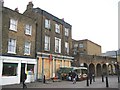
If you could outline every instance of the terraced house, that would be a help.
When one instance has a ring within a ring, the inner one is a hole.
[[[64,21],[65,20],[60,19],[49,13],[39,8],[33,8],[33,3],[31,2],[30,1],[25,12],[24,11],[24,15],[28,16],[36,20],[36,32],[37,30],[36,39],[36,50],[38,65],[38,76],[37,76],[40,80],[45,74],[46,79],[48,79],[57,75],[57,71],[59,68],[60,67],[71,67],[71,63],[73,59],[73,57],[71,57],[72,38],[71,32],[72,26]]]
[[[36,62],[35,51],[35,43],[36,31],[35,20],[23,15],[24,14],[20,14],[17,8],[14,10],[12,10],[8,8],[3,6],[3,3],[2,6],[2,40],[1,38],[2,45],[0,61],[0,77],[1,85],[14,84],[20,83],[22,80],[22,73],[25,72],[27,73],[29,70],[33,70],[34,74],[34,76],[36,76],[37,60]],[[26,82],[29,82],[29,80],[26,80]]]
[[[30,72],[32,69],[33,78],[33,82],[37,79],[43,79],[43,75],[44,76],[48,79],[52,78],[57,76],[57,70],[61,67],[71,67],[71,63],[74,59],[75,58],[71,57],[72,37],[71,32],[72,26],[64,21],[65,20],[60,19],[49,13],[39,8],[33,8],[33,6],[32,2],[29,2],[25,11],[22,15],[19,11],[17,7],[14,11],[6,7],[2,4],[2,45],[0,63],[0,81],[3,81],[0,85],[15,84],[20,83],[22,80],[22,73],[25,72],[27,73],[27,78],[26,82],[31,82],[30,78],[29,77]]]

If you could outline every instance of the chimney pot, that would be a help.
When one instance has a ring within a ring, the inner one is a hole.
[[[15,11],[18,12],[19,12],[18,8],[15,8]]]
[[[32,1],[30,1],[27,6],[27,9],[32,9],[34,5],[33,5]]]

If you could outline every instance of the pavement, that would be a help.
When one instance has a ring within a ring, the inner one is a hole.
[[[87,86],[86,81],[87,80],[81,81],[77,81],[76,84],[74,84],[70,81],[62,81],[58,82],[46,81],[46,83],[38,82],[29,83],[25,84],[27,85],[27,88],[106,88],[106,81],[104,77],[104,82],[102,82],[102,78],[101,77],[97,77],[96,79],[95,77],[95,82],[91,82],[93,83],[88,85],[90,86]],[[116,80],[118,80],[117,76],[110,76],[108,77],[108,81],[109,87],[108,88],[112,88],[116,88],[120,87],[120,83],[118,83],[118,81]],[[22,84],[17,84],[13,85],[7,85],[1,87],[3,88],[22,88]]]

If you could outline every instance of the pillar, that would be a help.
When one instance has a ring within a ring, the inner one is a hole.
[[[44,58],[42,56],[42,82],[44,82]]]
[[[2,84],[2,76],[3,64],[1,56],[0,57],[0,88]]]

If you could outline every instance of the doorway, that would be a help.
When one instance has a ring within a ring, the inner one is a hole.
[[[21,66],[21,73],[20,82],[24,81],[23,80],[23,76],[22,78],[23,74],[24,72],[25,74],[25,63],[22,63]]]

